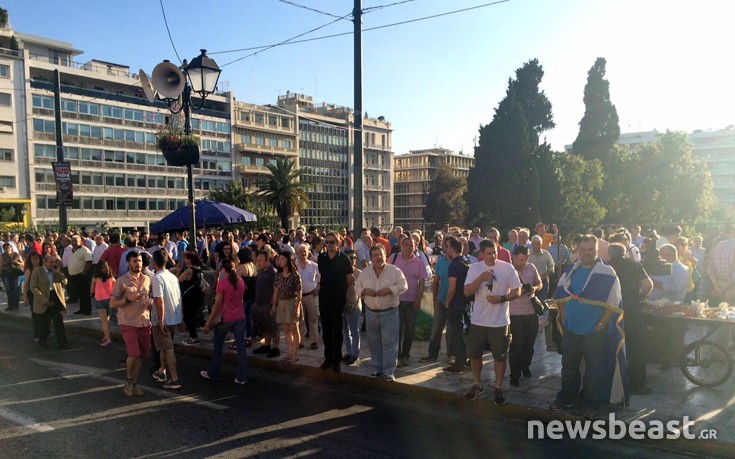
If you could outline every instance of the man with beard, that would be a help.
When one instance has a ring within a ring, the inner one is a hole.
[[[151,287],[151,281],[149,277],[142,274],[143,261],[140,252],[132,251],[127,254],[128,272],[117,280],[111,294],[110,308],[118,308],[118,323],[126,346],[127,354],[126,367],[127,375],[124,387],[125,396],[143,395],[143,391],[136,386],[144,358],[148,356],[151,345],[151,330],[150,311],[152,304],[149,294]]]

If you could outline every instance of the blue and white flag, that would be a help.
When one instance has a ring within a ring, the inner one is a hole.
[[[598,260],[591,272],[580,295],[572,294],[571,285],[572,274],[580,266],[579,262],[569,266],[560,278],[554,300],[557,305],[573,300],[578,302],[611,310],[617,314],[608,324],[607,337],[605,346],[603,382],[606,386],[605,393],[609,394],[609,403],[628,405],[629,398],[628,383],[628,376],[625,353],[625,336],[624,332],[622,294],[619,280],[614,270],[609,266]],[[559,330],[562,330],[562,324],[559,324]]]

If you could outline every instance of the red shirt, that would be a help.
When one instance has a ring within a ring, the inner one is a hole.
[[[390,254],[392,249],[389,240],[386,239],[382,237],[379,237],[375,238],[375,242],[377,242],[381,244],[385,247],[386,253],[386,254]]]
[[[29,258],[30,254],[35,253],[36,253],[43,258],[42,254],[42,246],[38,241],[34,241],[34,242],[31,246],[29,251],[25,258],[26,261],[24,265],[24,270],[26,270],[30,269],[30,262]],[[41,260],[43,264],[43,259]]]
[[[107,261],[111,272],[114,278],[118,278],[119,266],[121,257],[125,250],[125,248],[120,245],[110,245],[102,254],[99,261]]]
[[[498,245],[496,246],[497,252],[497,259],[511,263],[511,256],[510,252],[506,249]],[[478,252],[478,261],[483,261],[484,257],[482,252]]]

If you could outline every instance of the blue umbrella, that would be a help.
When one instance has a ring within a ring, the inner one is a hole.
[[[223,226],[251,221],[257,221],[256,215],[231,205],[211,200],[204,199],[196,201],[196,228]],[[190,208],[188,205],[178,209],[151,226],[151,232],[154,233],[184,231],[189,229],[190,215]]]

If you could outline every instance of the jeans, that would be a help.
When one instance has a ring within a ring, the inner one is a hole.
[[[446,335],[447,347],[447,352],[455,356],[455,367],[463,368],[467,359],[467,348],[465,340],[464,323],[464,311],[460,310],[445,309],[447,331]]]
[[[585,362],[584,386],[584,401],[586,410],[595,410],[599,408],[602,402],[607,402],[608,397],[603,393],[604,349],[606,334],[604,330],[600,332],[595,331],[588,335],[574,335],[564,328],[561,342],[562,352],[562,388],[556,399],[565,405],[573,403],[579,393],[582,386],[582,378],[580,374],[580,365],[583,357]]]
[[[343,321],[343,331],[345,346],[345,353],[352,358],[360,358],[360,324],[362,316],[362,311],[358,308],[356,308],[352,311],[345,311]]]
[[[247,352],[245,344],[245,319],[227,323],[221,323],[215,326],[214,331],[212,358],[209,371],[209,376],[213,379],[219,379],[224,342],[228,332],[232,331],[235,337],[235,342],[237,350],[238,361],[237,378],[240,382],[247,381]]]
[[[512,337],[509,353],[510,375],[510,379],[518,379],[522,371],[530,366],[534,352],[534,346],[538,332],[538,317],[535,313],[528,315],[510,315],[510,329]]]
[[[400,322],[398,309],[394,309],[380,312],[374,312],[366,307],[366,323],[367,336],[371,357],[371,362],[376,372],[388,375],[393,375],[397,364],[399,337],[399,324]]]
[[[342,332],[343,318],[343,314],[345,302],[335,302],[323,301],[320,297],[319,306],[319,310],[322,328],[324,347],[324,353],[325,363],[329,365],[338,365],[342,359],[342,343],[343,337]],[[316,333],[316,330],[310,330],[310,338],[312,333]]]
[[[253,338],[254,327],[253,316],[254,300],[244,300],[243,305],[245,316],[245,336],[249,338]]]
[[[21,295],[19,279],[20,276],[12,274],[2,275],[2,280],[7,294],[8,302],[8,309],[18,309],[20,301],[20,293]]]
[[[447,323],[447,310],[444,304],[440,302],[438,304],[438,308],[434,308],[434,314],[432,326],[432,331],[428,348],[428,356],[434,359],[437,359],[441,348],[441,341],[444,328]],[[449,350],[449,339],[447,335],[446,342],[446,346]]]
[[[399,304],[399,323],[400,337],[398,353],[400,357],[410,358],[410,352],[414,336],[418,311],[414,311],[414,301],[401,301]]]

